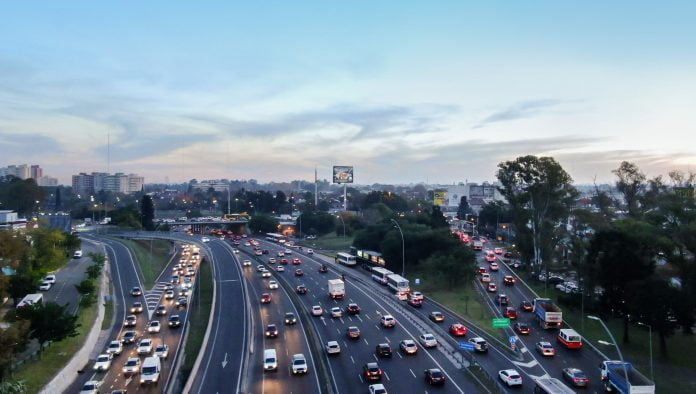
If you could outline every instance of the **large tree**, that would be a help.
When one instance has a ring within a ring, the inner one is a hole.
[[[0,178],[0,204],[3,208],[17,211],[20,216],[28,216],[35,212],[45,199],[46,194],[44,190],[36,184],[35,180],[30,178],[24,180],[11,176]]]
[[[616,186],[619,192],[623,195],[629,216],[634,217],[638,217],[639,213],[639,201],[642,194],[645,189],[645,184],[646,176],[635,164],[627,161],[623,161],[618,168],[612,171],[617,177]]]
[[[17,312],[18,317],[30,321],[30,333],[31,337],[37,339],[41,345],[49,341],[59,341],[65,338],[76,336],[79,325],[77,322],[78,316],[70,314],[67,310],[67,305],[62,306],[55,303],[48,303],[40,304],[19,308]]]
[[[278,230],[279,222],[273,216],[261,214],[254,214],[251,218],[248,224],[251,231],[257,234],[270,233],[276,233]]]
[[[11,324],[7,329],[0,329],[0,381],[4,381],[10,371],[11,366],[16,360],[16,355],[23,350],[28,338],[29,328],[29,322],[25,320],[17,320]]]
[[[141,224],[146,230],[150,231],[154,230],[154,226],[155,210],[153,201],[151,196],[146,194],[142,197],[141,202]]]

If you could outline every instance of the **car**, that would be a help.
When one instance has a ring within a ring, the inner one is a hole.
[[[424,374],[425,382],[431,385],[440,385],[444,384],[446,379],[444,373],[439,369],[435,368],[432,368],[424,370]]]
[[[392,328],[396,326],[397,322],[395,318],[391,315],[383,315],[380,320],[382,327],[388,328]]]
[[[239,254],[241,252],[237,249],[233,249],[233,253],[235,254]],[[236,246],[239,246],[238,242]]]
[[[424,295],[419,291],[415,291],[411,293],[410,296],[411,299],[420,300],[424,300]]]
[[[256,254],[254,255],[260,256],[264,253],[260,250],[256,250],[254,253]]]
[[[357,303],[349,303],[346,308],[348,315],[355,315],[359,314],[361,310]]]
[[[399,346],[402,352],[406,354],[416,354],[418,350],[418,346],[416,345],[415,341],[408,339],[407,339],[400,341],[400,342]]]
[[[187,298],[185,297],[179,297],[175,303],[178,309],[186,308],[187,304]]]
[[[135,343],[135,342],[137,338],[137,332],[135,331],[125,331],[122,337],[122,343],[125,344],[130,344]]]
[[[508,286],[512,286],[515,284],[516,280],[513,276],[509,275],[505,275],[507,276],[504,276],[503,281],[504,285]]]
[[[172,275],[171,280],[170,278],[170,283],[177,284],[179,283],[180,279],[179,275]]]
[[[83,384],[83,385],[80,390],[79,394],[98,394],[98,389],[100,384],[99,382],[94,380],[90,380]]]
[[[571,384],[576,387],[584,387],[588,386],[590,381],[586,374],[581,370],[577,368],[572,368],[563,368],[562,373],[563,379],[567,381]]]
[[[276,271],[279,272],[283,272],[285,271],[285,267],[283,265],[279,265],[276,267]]]
[[[382,343],[377,345],[376,344],[375,353],[376,353],[378,357],[392,357],[392,350],[389,344],[387,343]]]
[[[262,273],[261,271],[261,277],[263,278],[267,278],[271,277],[271,275],[270,271],[266,270],[265,269]]]
[[[133,296],[141,296],[142,294],[142,290],[139,288],[141,287],[133,287],[130,291],[130,295]]]
[[[112,353],[105,353],[97,356],[93,368],[93,370],[98,371],[104,371],[108,370],[111,366],[113,355]]]
[[[356,326],[351,326],[347,328],[346,332],[348,337],[352,339],[356,339],[360,337],[361,333],[359,328]]]
[[[284,255],[285,255],[283,251],[279,251],[278,253],[277,251],[277,256],[280,257],[284,257]]]
[[[503,313],[503,317],[513,320],[517,319],[518,315],[516,309],[512,307],[506,307]]]
[[[182,288],[179,293],[179,296],[182,297],[187,297],[190,293],[190,289],[182,287]]]
[[[143,306],[141,302],[134,302],[131,307],[130,310],[131,313],[142,313],[143,310]]]
[[[165,299],[170,300],[174,298],[175,296],[175,295],[174,291],[170,289],[165,291],[165,296],[164,294]]]
[[[292,263],[293,265],[297,265],[301,264],[301,260],[298,258],[293,258]]]
[[[201,240],[202,242],[206,243],[210,242],[210,238],[206,237],[202,237]]]
[[[495,262],[496,258],[495,254],[489,251],[490,252],[486,252],[485,256],[485,260],[490,263]]]
[[[291,249],[287,249],[287,247],[284,251],[285,256],[286,255],[288,255],[292,254],[292,250]]]
[[[429,319],[434,322],[439,323],[444,322],[445,318],[444,314],[438,311],[432,311],[429,315]]]
[[[154,350],[154,354],[156,357],[163,358],[167,359],[169,349],[168,345],[161,343],[162,344],[157,345]]]
[[[322,264],[319,268],[319,273],[327,273],[328,271],[328,267],[324,264]]]
[[[251,261],[247,259],[243,260],[242,266],[243,265],[245,267],[251,266]]]
[[[494,263],[490,263],[489,267],[491,271],[498,271],[499,269],[499,267],[497,263],[493,262]]]
[[[484,353],[488,351],[488,345],[484,338],[479,337],[475,337],[468,340],[468,342],[473,344],[474,345],[474,349],[477,353],[478,352]]]
[[[134,374],[139,373],[141,364],[140,359],[141,358],[135,357],[129,357],[122,368],[122,372],[126,375]]]
[[[271,302],[271,294],[269,293],[262,293],[261,299],[260,300],[261,304],[270,304]]]
[[[76,250],[73,254],[73,258],[76,259],[78,259],[82,257],[83,253],[81,250]]]
[[[363,375],[365,379],[370,381],[377,380],[381,380],[383,372],[376,362],[370,362],[363,365]]]
[[[526,301],[526,300],[521,302],[520,307],[523,311],[528,312],[532,312],[533,310],[533,305],[530,301]]]
[[[542,354],[544,356],[552,357],[556,354],[556,350],[553,347],[550,342],[545,341],[541,341],[536,343],[535,347],[538,353]]]
[[[262,251],[263,252],[261,253],[266,255],[270,253],[271,252],[267,249],[263,249]]]
[[[331,341],[327,342],[326,347],[327,354],[331,355],[334,354],[340,354],[341,350],[339,343],[336,341]]]
[[[180,326],[181,325],[181,321],[179,315],[170,315],[168,319],[168,326],[171,328],[176,328]]]
[[[298,374],[306,374],[308,371],[308,366],[304,354],[294,354],[292,357],[292,371],[293,375]]]
[[[488,273],[484,273],[482,274],[480,279],[482,283],[489,283],[491,280],[490,274]]]
[[[284,321],[286,325],[292,325],[297,323],[297,319],[293,312],[288,312],[286,313],[285,314]]]
[[[257,268],[257,272],[261,273],[262,272],[266,270],[265,266],[263,265],[258,265]],[[269,262],[269,263],[273,264],[270,262]]]
[[[299,294],[305,294],[308,292],[308,288],[305,285],[301,284],[296,287],[296,292]]]
[[[160,304],[160,305],[157,306],[155,311],[156,315],[161,316],[163,316],[167,314],[167,310],[165,306]]]
[[[531,332],[531,328],[528,324],[519,322],[513,325],[513,330],[517,333],[521,335],[529,335]]]
[[[388,394],[386,389],[383,384],[373,384],[368,386],[368,390],[370,394]]]
[[[49,291],[52,286],[52,284],[50,282],[44,281],[40,284],[39,289],[41,291]]]
[[[503,306],[504,305],[508,305],[509,301],[507,294],[501,293],[496,297],[496,301],[499,305]]]
[[[499,379],[509,387],[516,386],[522,386],[522,378],[520,374],[516,370],[512,369],[507,369],[505,370],[500,370],[498,373]]]
[[[498,255],[502,255],[504,251],[503,248],[497,247],[495,248],[494,249],[494,253]]]
[[[331,316],[334,318],[341,318],[342,316],[342,311],[340,307],[332,307],[331,310]]]
[[[145,339],[141,339],[137,347],[137,353],[138,355],[142,355],[144,354],[149,355],[152,351],[153,348],[152,339],[146,338]]]
[[[323,314],[323,310],[321,306],[317,305],[313,305],[315,306],[312,306],[311,312],[313,316],[320,316]]]
[[[280,260],[281,264],[286,265],[289,263],[289,260],[285,258],[284,258]]]
[[[276,280],[271,280],[270,282],[269,280],[268,287],[270,289],[278,289],[278,282],[274,281]]]
[[[489,283],[487,288],[488,292],[496,292],[497,290],[497,285],[494,283]]]
[[[463,324],[457,323],[450,325],[449,330],[450,334],[457,337],[464,336],[466,336],[467,332],[467,329]]]
[[[159,333],[161,328],[160,323],[158,320],[154,320],[149,322],[147,329],[148,333]]]
[[[487,269],[485,267],[479,266],[478,268],[478,272],[479,274],[483,274],[487,273]]]
[[[309,255],[313,255],[314,253],[313,249],[309,248],[308,250],[307,248],[307,252]]]
[[[303,276],[304,274],[302,270],[301,269],[297,269],[296,271],[295,269],[295,276]]]
[[[423,301],[424,300],[420,299],[409,298],[408,303],[410,305],[413,307],[418,308],[422,307],[423,303]]]
[[[434,335],[427,333],[419,335],[419,340],[422,346],[426,348],[430,348],[438,346],[437,345],[437,340],[434,336]]]
[[[47,282],[51,284],[55,284],[56,282],[56,276],[52,274],[44,277],[43,282]]]
[[[265,331],[265,336],[268,338],[276,338],[278,335],[278,329],[276,325],[274,324],[268,324]]]
[[[106,353],[115,355],[119,355],[122,353],[123,349],[123,344],[118,340],[113,340],[112,342],[111,340],[107,346]]]

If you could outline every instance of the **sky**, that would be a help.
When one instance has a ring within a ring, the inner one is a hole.
[[[299,1],[220,2],[2,2],[0,11],[0,164],[40,164],[46,173],[68,184],[73,173],[94,171],[133,172],[144,175],[147,183],[225,178],[267,181],[312,180],[316,166],[320,178],[330,178],[332,165],[355,165],[355,183],[445,183],[494,180],[497,163],[530,154],[555,157],[577,183],[613,181],[612,171],[622,160],[635,161],[651,178],[674,169],[696,172],[696,2],[690,1],[458,1],[362,1]]]

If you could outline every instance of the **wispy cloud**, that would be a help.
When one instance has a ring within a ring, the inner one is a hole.
[[[523,101],[506,108],[493,113],[489,115],[472,128],[480,128],[493,123],[528,118],[538,115],[544,111],[568,102],[564,100],[554,99],[544,99],[540,100],[535,100]]]

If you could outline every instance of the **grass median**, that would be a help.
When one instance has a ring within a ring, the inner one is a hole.
[[[188,337],[185,347],[185,357],[181,369],[182,381],[186,380],[190,374],[198,354],[201,348],[207,327],[211,310],[213,298],[213,281],[212,270],[209,262],[205,259],[201,265],[198,277],[197,289],[195,290],[190,311],[189,320],[190,324]]]
[[[335,255],[335,252],[341,252],[339,251],[347,252],[354,241],[352,236],[338,236],[334,233],[330,233],[313,240],[302,240],[297,242],[298,245],[302,245],[304,247],[327,251],[331,254]]]
[[[147,289],[151,289],[154,285],[157,278],[170,260],[172,256],[172,242],[167,240],[153,239],[155,240],[141,240],[119,239],[119,241],[125,244],[133,253],[134,257],[140,268],[143,278],[143,286]]]

